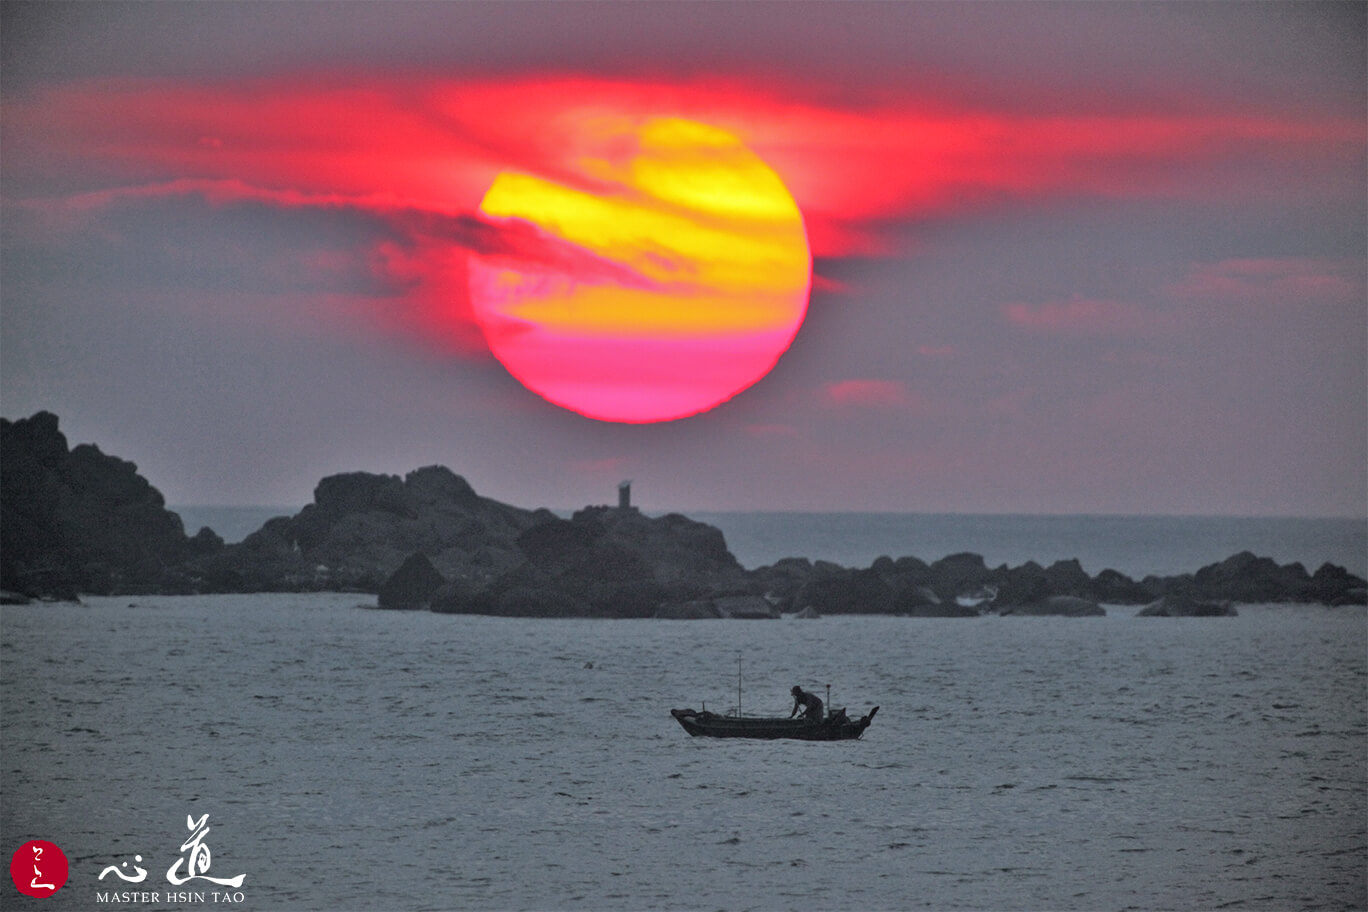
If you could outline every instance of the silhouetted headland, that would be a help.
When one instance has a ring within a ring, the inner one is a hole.
[[[1103,614],[1102,604],[1143,606],[1146,616],[1210,616],[1235,614],[1233,603],[1368,604],[1368,583],[1329,562],[1314,571],[1244,552],[1184,575],[1134,580],[1110,568],[1090,577],[1076,559],[989,568],[981,555],[960,552],[928,564],[915,557],[881,557],[864,569],[795,557],[747,571],[730,553],[721,530],[678,514],[648,518],[621,496],[618,506],[588,506],[566,520],[545,509],[524,509],[479,496],[467,481],[441,465],[421,468],[400,477],[357,472],[325,477],[315,489],[313,502],[294,515],[273,518],[239,544],[228,545],[208,527],[188,536],[179,517],[133,464],[85,444],[70,449],[55,414],[40,412],[27,419],[0,421],[0,585],[7,599],[75,599],[80,595],[352,591],[375,594],[379,608],[540,617],[764,618],[787,613],[970,617],[985,613],[1082,616]]]

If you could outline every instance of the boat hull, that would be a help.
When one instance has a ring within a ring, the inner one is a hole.
[[[816,741],[851,740],[860,738],[879,709],[875,706],[867,715],[851,721],[842,712],[822,722],[812,722],[804,719],[758,718],[727,716],[690,709],[673,709],[670,713],[691,736],[700,737],[765,739],[790,739]]]

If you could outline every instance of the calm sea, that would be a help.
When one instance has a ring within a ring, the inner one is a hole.
[[[863,513],[686,513],[722,530],[732,553],[749,569],[790,557],[823,559],[848,567],[868,567],[878,556],[914,556],[930,562],[950,554],[967,551],[982,554],[989,566],[1019,565],[1032,560],[1043,565],[1076,557],[1090,575],[1111,568],[1138,580],[1149,574],[1166,576],[1188,573],[1246,550],[1282,563],[1301,561],[1311,573],[1327,560],[1368,578],[1368,519],[1329,519],[1210,517],[993,515]],[[298,508],[244,507],[175,507],[190,534],[207,524],[229,542],[239,541],[273,516],[294,515]]]
[[[353,595],[90,598],[86,603],[5,607],[0,618],[0,829],[6,854],[37,838],[57,844],[70,860],[69,880],[52,899],[28,899],[6,884],[5,910],[107,909],[132,896],[139,908],[294,910],[938,910],[1361,909],[1368,905],[1368,612],[1361,608],[1243,606],[1237,619],[1138,619],[1130,607],[1101,618],[907,619],[851,616],[810,621],[544,621],[362,610]],[[672,706],[732,707],[740,668],[747,712],[786,713],[791,684],[816,689],[857,714],[882,706],[863,741],[836,743],[717,741],[689,738],[667,713]],[[173,885],[193,857],[199,877],[245,878],[237,889],[201,879]]]

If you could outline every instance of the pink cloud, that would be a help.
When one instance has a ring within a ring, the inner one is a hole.
[[[114,188],[49,200],[14,200],[66,216],[126,198],[197,194],[211,205],[238,202],[367,214],[385,220],[404,240],[368,238],[367,262],[408,289],[404,301],[387,300],[379,319],[401,323],[454,351],[477,354],[484,346],[470,308],[465,250],[569,268],[612,283],[640,281],[583,251],[556,244],[525,223],[494,224],[478,215],[479,200],[495,175],[506,168],[582,184],[574,162],[585,153],[585,117],[686,116],[733,131],[774,168],[800,205],[816,257],[879,256],[905,252],[890,227],[1019,199],[1236,199],[1289,192],[1283,177],[1311,180],[1325,197],[1355,191],[1365,146],[1361,121],[1316,114],[1235,114],[1198,104],[1183,113],[1062,113],[998,109],[953,98],[897,97],[842,104],[792,87],[743,85],[722,78],[673,82],[547,77],[458,81],[420,77],[355,79],[282,78],[211,83],[124,79],[69,82],[3,100],[11,197],[23,186],[59,186],[75,172]],[[1311,260],[1231,260],[1199,266],[1168,290],[1176,300],[1347,300],[1364,293],[1361,276]],[[1171,332],[1179,316],[1115,299],[1076,297],[1067,300],[1009,303],[1001,312],[1010,324],[1026,331],[1089,335]],[[831,386],[823,396],[832,405],[907,406],[908,391],[895,384],[857,380]],[[846,284],[818,273],[817,291],[846,292]],[[923,357],[950,357],[945,347],[922,347]],[[323,257],[304,264],[305,271],[337,264]]]
[[[834,406],[851,406],[873,408],[903,407],[910,404],[911,398],[904,384],[897,381],[870,379],[849,379],[828,384],[822,389],[822,399],[824,403]]]
[[[1176,299],[1188,301],[1221,301],[1295,306],[1322,303],[1349,303],[1365,300],[1365,290],[1361,264],[1324,259],[1291,257],[1228,259],[1213,263],[1194,264],[1183,279],[1168,286],[1167,291]]]
[[[1354,191],[1323,177],[1357,173],[1365,145],[1360,120],[1313,115],[1237,115],[1215,108],[1182,114],[1026,112],[913,96],[843,106],[819,101],[801,86],[758,88],[720,78],[671,82],[557,77],[469,80],[376,77],[350,83],[318,77],[277,78],[213,84],[114,79],[60,84],[3,105],[12,140],[6,154],[18,175],[70,173],[76,162],[123,184],[133,177],[236,179],[251,185],[325,195],[388,195],[399,205],[448,212],[472,212],[495,174],[510,168],[574,183],[585,140],[576,124],[590,117],[688,116],[735,132],[778,172],[806,216],[813,249],[817,256],[888,253],[882,231],[888,222],[988,205],[1000,200],[1064,197],[1221,199],[1286,192],[1283,177],[1318,175],[1321,192]]]
[[[1055,334],[1080,335],[1112,335],[1147,334],[1173,330],[1176,322],[1173,316],[1114,299],[1092,298],[1076,295],[1066,300],[1047,302],[1037,306],[1017,301],[1003,306],[1002,313],[1010,324],[1027,331]]]
[[[610,283],[626,287],[654,287],[653,282],[635,270],[559,238],[524,220],[490,218],[478,212],[462,213],[414,208],[385,193],[355,195],[257,187],[236,179],[186,178],[20,202],[50,242],[79,231],[108,237],[114,229],[102,222],[110,213],[177,199],[203,205],[207,210],[256,207],[263,225],[270,211],[323,212],[334,218],[356,217],[369,226],[368,233],[358,232],[356,244],[369,244],[369,248],[293,251],[281,248],[282,269],[289,268],[301,286],[334,276],[345,277],[354,261],[365,262],[372,276],[403,288],[402,297],[387,299],[374,309],[373,323],[399,326],[449,354],[482,357],[487,349],[471,308],[468,254],[477,254],[491,265],[510,264],[539,273],[570,276],[583,283]],[[218,251],[223,260],[229,251]]]

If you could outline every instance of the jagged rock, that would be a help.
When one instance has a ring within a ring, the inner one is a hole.
[[[1198,598],[1250,603],[1292,601],[1303,591],[1309,588],[1311,579],[1301,564],[1296,563],[1281,567],[1270,558],[1259,557],[1245,550],[1219,563],[1206,566],[1198,570],[1193,577],[1193,592]]]
[[[538,567],[571,585],[582,587],[598,583],[624,583],[662,579],[657,574],[657,566],[639,550],[623,542],[604,538],[596,541],[576,559],[568,562],[548,565],[536,562]],[[668,579],[678,579],[679,574],[667,573],[661,575]]]
[[[894,613],[911,616],[960,616],[953,599],[943,600],[930,585],[932,577],[930,567],[916,558],[905,557],[894,560],[885,556],[875,560],[869,570],[883,580],[890,593],[889,610]]]
[[[757,592],[772,596],[782,604],[791,604],[793,595],[802,584],[814,577],[814,567],[812,561],[806,558],[784,558],[774,564],[757,568],[746,574]]]
[[[631,509],[590,508],[567,520],[551,517],[524,530],[515,541],[524,562],[485,582],[482,592],[468,585],[437,594],[433,610],[545,616],[561,610],[580,616],[639,618],[655,616],[662,604],[694,599],[723,583],[746,586],[744,576],[717,529],[675,516],[650,519]]]
[[[530,528],[518,538],[519,546],[536,567],[555,576],[586,580],[622,582],[649,579],[665,582],[683,580],[717,582],[742,580],[743,569],[727,549],[721,531],[675,514],[651,519],[633,509],[599,507],[577,511],[570,521],[554,519]]]
[[[978,607],[953,602],[930,603],[912,607],[898,613],[915,618],[973,618],[980,617],[982,613]]]
[[[517,543],[529,560],[540,567],[568,569],[586,561],[592,552],[597,536],[602,530],[585,523],[577,523],[556,518],[530,527],[518,536]]]
[[[1217,563],[1205,566],[1194,573],[1165,577],[1147,576],[1140,585],[1155,598],[1173,595],[1203,601],[1246,603],[1309,603],[1335,604],[1346,599],[1356,604],[1348,594],[1368,587],[1364,580],[1335,565],[1325,563],[1311,576],[1299,562],[1281,566],[1271,559],[1244,551]]]
[[[667,602],[660,605],[653,616],[660,619],[679,620],[717,619],[723,617],[710,599],[698,599],[682,602]]]
[[[550,519],[526,529],[516,541],[528,564],[492,584],[496,601],[519,580],[533,573],[541,585],[567,594],[582,613],[604,617],[652,617],[663,603],[684,601],[721,586],[749,587],[742,569],[728,550],[720,530],[675,514],[659,518],[646,517],[634,508],[592,507],[576,512],[570,520]]]
[[[429,559],[421,552],[415,552],[391,575],[379,589],[377,603],[381,609],[426,609],[430,607],[432,597],[446,582],[444,578],[432,565]]]
[[[433,613],[459,614],[494,614],[496,595],[487,583],[467,579],[449,580],[431,594],[429,604]]]
[[[928,566],[930,586],[943,601],[953,601],[961,595],[976,591],[995,583],[994,573],[988,569],[982,556],[974,553],[963,552],[946,556]]]
[[[425,554],[431,569],[449,582],[430,593],[433,611],[547,614],[565,612],[610,617],[643,617],[657,614],[661,606],[704,598],[769,596],[781,611],[811,608],[823,613],[895,613],[919,616],[976,616],[979,611],[958,601],[976,592],[1004,613],[1096,613],[1055,599],[1137,605],[1173,595],[1198,601],[1368,603],[1368,582],[1335,565],[1324,564],[1312,575],[1298,562],[1284,566],[1245,551],[1191,574],[1134,581],[1111,569],[1090,580],[1077,560],[989,569],[980,554],[956,553],[928,565],[914,557],[880,557],[866,570],[848,569],[826,561],[791,558],[747,573],[730,553],[720,530],[676,514],[653,519],[630,507],[589,507],[562,521],[546,510],[525,510],[479,496],[465,480],[440,465],[421,468],[403,477],[354,472],[323,478],[311,503],[295,516],[272,519],[238,545],[227,545],[209,528],[188,539],[179,519],[133,465],[87,444],[70,449],[54,415],[43,411],[26,420],[0,422],[0,586],[25,596],[77,598],[77,593],[335,590],[379,591],[413,553]]]
[[[314,500],[295,516],[273,519],[241,543],[200,564],[205,578],[236,582],[247,591],[309,589],[376,591],[413,552],[424,552],[435,570],[448,579],[493,580],[527,560],[517,544],[517,537],[532,526],[556,519],[548,510],[524,510],[478,496],[466,481],[442,466],[429,466],[410,473],[404,478],[358,472],[325,477],[315,489]]]
[[[1229,601],[1198,600],[1189,596],[1175,593],[1163,597],[1151,603],[1138,612],[1137,617],[1230,617],[1237,616],[1237,612]]]
[[[1149,597],[1141,604],[1145,604],[1171,592],[1191,592],[1193,584],[1193,577],[1191,573],[1164,577],[1153,575],[1147,575],[1141,580],[1140,585],[1145,592],[1149,593]]]
[[[734,619],[775,619],[781,616],[771,603],[761,596],[731,595],[714,597],[711,601],[723,617]]]
[[[133,463],[102,453],[95,445],[83,444],[69,450],[55,414],[43,412],[12,422],[0,418],[0,586],[31,596],[73,598],[78,590],[96,594],[160,591],[167,582],[179,588],[182,577],[168,571],[181,565],[193,550],[178,516],[165,508],[164,497],[141,476]]]
[[[202,527],[189,541],[189,554],[194,557],[211,555],[221,552],[225,546],[224,540],[212,529],[208,527]]]
[[[495,601],[493,614],[505,616],[555,618],[592,616],[592,611],[587,603],[571,594],[558,589],[550,588],[515,587],[502,592]]]
[[[929,586],[909,585],[903,580],[895,580],[891,585],[893,595],[892,608],[895,613],[917,616],[959,616],[957,611],[950,614],[940,614],[945,609],[959,607],[954,600],[948,601],[941,599]]]
[[[591,609],[593,616],[611,618],[646,618],[655,616],[660,606],[665,603],[694,593],[698,588],[678,583],[667,583],[652,579],[643,579],[621,582],[592,582],[585,588],[584,597]]]
[[[713,595],[708,597],[664,602],[658,606],[653,616],[662,619],[776,619],[781,616],[770,602],[761,596],[745,595]]]
[[[1022,566],[1008,570],[999,585],[996,594],[992,600],[993,610],[1003,613],[1004,607],[1008,609],[1019,606],[1037,605],[1056,593],[1052,589],[1045,570],[1036,562],[1028,562]]]
[[[723,534],[719,529],[677,514],[656,518],[647,517],[635,508],[589,507],[575,513],[570,522],[586,526],[598,547],[612,543],[636,555],[648,565],[652,576],[660,581],[681,580],[738,581],[744,576],[743,568],[727,548]]]
[[[838,575],[822,576],[804,583],[791,598],[794,608],[813,607],[824,615],[839,614],[887,614],[893,611],[893,592],[880,575],[872,570],[846,570]]]
[[[892,611],[899,615],[923,618],[977,617],[981,614],[977,608],[961,605],[955,599],[943,600],[930,586],[917,584],[916,580],[923,578],[922,573],[914,569],[911,573],[902,572],[906,565],[902,561],[894,562],[893,575],[888,581],[892,594]]]
[[[293,531],[301,546],[312,548],[328,535],[329,524],[353,514],[377,512],[404,516],[408,515],[404,501],[404,485],[398,477],[360,472],[353,472],[324,477],[315,488],[313,504],[306,506],[295,520]]]
[[[1363,579],[1349,573],[1344,567],[1324,562],[1312,576],[1308,594],[1309,598],[1322,603],[1335,606],[1368,604],[1368,590]]]
[[[1085,598],[1089,597],[1093,581],[1086,573],[1077,559],[1058,560],[1043,571],[1045,579],[1052,595],[1064,595]]]
[[[1004,605],[1000,607],[994,602],[994,610],[1003,615],[1047,616],[1087,617],[1094,616],[1106,616],[1106,611],[1099,605],[1091,600],[1070,596],[1049,596],[1032,603]]]
[[[1128,579],[1111,570],[1106,577],[1099,577],[1100,585],[1087,575],[1077,559],[1058,561],[1045,569],[1033,561],[997,574],[1000,581],[992,602],[995,609],[999,606],[1011,607],[1040,605],[1052,597],[1070,597],[1091,602],[1099,601],[1099,590],[1114,592],[1121,595],[1129,594]]]
[[[1335,565],[1323,564],[1314,575],[1308,574],[1304,566],[1296,562],[1281,566],[1271,559],[1244,551],[1218,563],[1205,566],[1189,577],[1166,580],[1159,594],[1181,594],[1200,600],[1246,603],[1318,602],[1332,604],[1350,590],[1366,587],[1364,580]]]
[[[1100,572],[1093,580],[1085,595],[1100,603],[1113,604],[1145,604],[1153,598],[1153,593],[1127,576],[1109,568]]]

